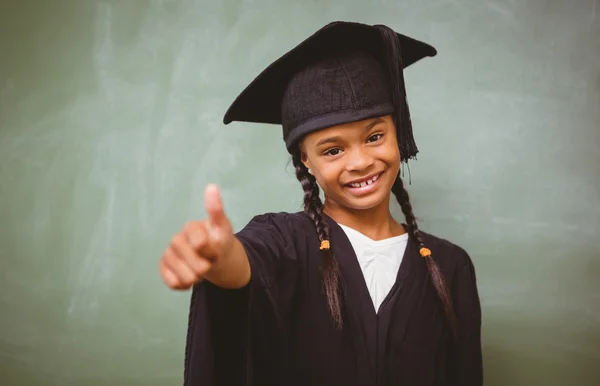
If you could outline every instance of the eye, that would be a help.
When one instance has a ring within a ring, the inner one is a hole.
[[[368,138],[367,142],[375,142],[382,138],[383,136],[383,134],[382,133],[378,133],[373,135]]]
[[[337,148],[331,148],[324,152],[323,154],[327,156],[335,156],[341,153],[341,149]]]

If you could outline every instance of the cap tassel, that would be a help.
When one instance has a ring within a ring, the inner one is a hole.
[[[395,123],[397,127],[398,139],[402,161],[406,162],[408,159],[415,158],[418,151],[413,135],[412,125],[407,100],[403,70],[403,66],[400,43],[396,32],[384,25],[377,25],[376,27],[379,31],[381,35],[385,53],[385,58],[387,62],[387,70],[390,80],[392,99],[395,111]]]

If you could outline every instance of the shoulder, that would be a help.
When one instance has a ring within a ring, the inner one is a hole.
[[[310,219],[304,212],[298,212],[294,213],[286,212],[266,212],[268,213],[258,214],[251,218],[245,227],[256,225],[272,225],[290,228],[305,227],[311,224]]]
[[[477,281],[475,267],[471,257],[464,248],[446,239],[421,231],[423,237],[427,248],[431,249],[432,257],[440,268],[450,289],[454,292],[458,288],[468,287],[476,290]]]
[[[280,258],[284,257],[288,260],[295,260],[304,256],[311,237],[315,238],[314,224],[310,229],[311,223],[309,217],[302,213],[270,212],[257,215],[251,218],[249,222],[240,230],[236,233],[236,237],[244,246],[250,258],[256,261],[268,261],[269,257]]]
[[[431,249],[432,257],[440,266],[444,271],[453,271],[457,269],[466,269],[469,271],[474,271],[474,266],[472,258],[466,250],[461,246],[444,238],[422,231],[420,232],[424,239],[427,248]]]
[[[250,219],[244,227],[237,233],[238,235],[251,234],[258,234],[264,232],[275,233],[287,240],[295,239],[310,232],[314,225],[308,216],[302,212],[291,213],[287,212],[269,212],[256,215]]]

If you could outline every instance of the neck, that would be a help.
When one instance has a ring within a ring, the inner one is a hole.
[[[389,208],[389,202],[390,196],[374,208],[357,210],[340,206],[325,197],[324,207],[323,211],[336,222],[354,229],[374,240],[380,240],[404,234],[406,232],[403,226],[394,219]]]

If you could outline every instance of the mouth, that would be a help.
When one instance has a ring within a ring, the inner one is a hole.
[[[354,195],[363,195],[372,192],[379,184],[379,180],[383,172],[378,173],[361,179],[358,179],[344,185],[344,187]]]

